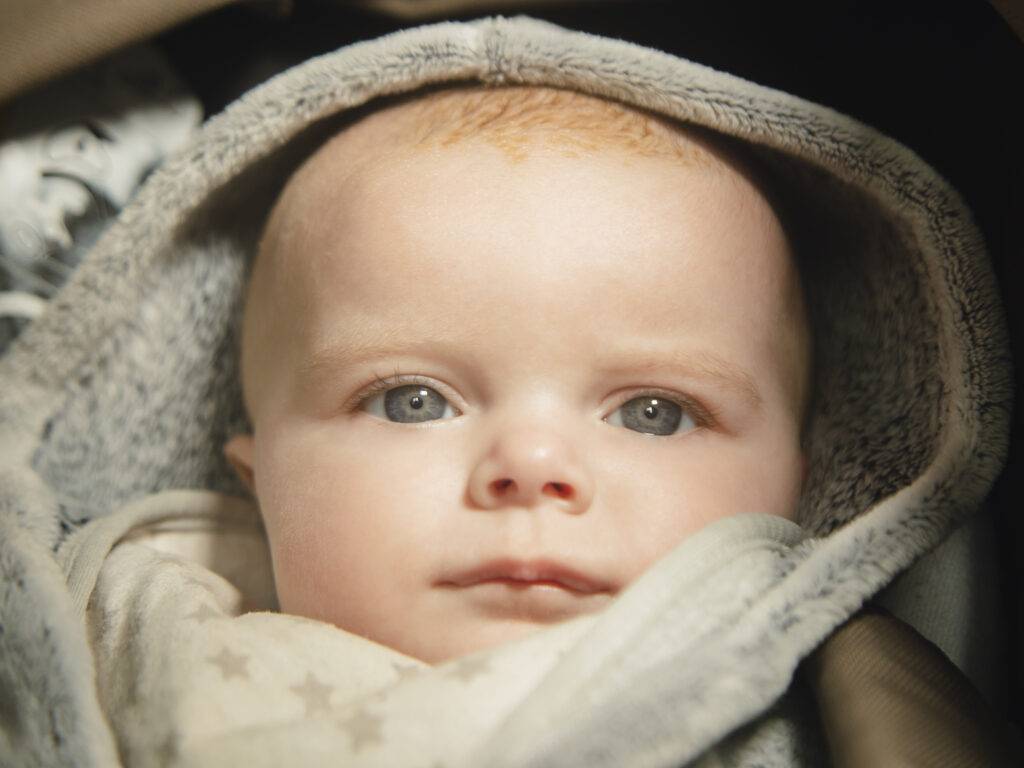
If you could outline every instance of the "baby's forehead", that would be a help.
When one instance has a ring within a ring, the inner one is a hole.
[[[284,314],[293,318],[292,334],[301,332],[299,307],[311,306],[310,292],[318,292],[325,273],[344,267],[332,263],[329,270],[321,269],[318,259],[331,259],[334,238],[341,236],[351,243],[352,232],[387,224],[373,214],[373,192],[383,190],[381,200],[391,204],[401,199],[401,185],[424,188],[423,172],[431,166],[423,158],[440,157],[443,163],[457,157],[471,164],[481,148],[508,161],[492,167],[513,167],[528,175],[538,169],[537,157],[542,150],[558,161],[583,167],[612,158],[640,158],[631,165],[626,182],[632,185],[640,175],[677,174],[680,167],[726,180],[730,192],[727,198],[737,215],[771,216],[768,204],[749,205],[750,195],[759,196],[740,159],[700,129],[683,128],[661,117],[581,93],[541,87],[474,87],[449,89],[399,101],[365,115],[323,145],[293,175],[274,208],[264,234],[252,276],[246,311],[248,327],[264,326],[266,333],[247,333],[243,348],[250,347],[255,339],[262,347],[286,331],[282,322],[266,319]],[[387,206],[387,217],[394,217],[401,206]],[[250,315],[259,313],[267,320],[255,322]],[[624,206],[634,210],[636,205],[624,200]]]
[[[616,158],[632,163],[628,175],[615,177],[627,184],[642,183],[644,175],[675,174],[681,169],[704,174],[708,182],[724,180],[733,216],[772,218],[772,208],[761,193],[762,185],[737,147],[701,127],[681,124],[646,110],[575,91],[539,86],[471,86],[449,87],[400,98],[363,114],[317,149],[288,180],[266,224],[253,270],[253,283],[301,287],[295,275],[319,270],[318,258],[332,250],[323,246],[340,233],[364,229],[386,209],[393,220],[404,189],[417,185],[429,186],[430,157],[473,163],[482,150],[504,158],[508,166],[531,174],[544,165],[535,161],[543,153],[559,162],[578,162],[580,168]],[[250,291],[251,305],[265,300],[269,291]],[[517,212],[510,210],[507,218],[514,220]]]
[[[498,151],[514,167],[544,152],[555,158],[641,158],[633,177],[659,168],[699,170],[731,183],[738,195],[759,196],[762,184],[738,149],[701,127],[685,126],[644,110],[578,92],[538,86],[467,86],[444,89],[406,98],[378,108],[349,125],[318,149],[289,180],[267,224],[262,251],[295,244],[296,236],[309,235],[357,209],[365,210],[372,193],[397,179],[412,182],[428,165],[416,160],[439,153],[449,158],[482,147]]]

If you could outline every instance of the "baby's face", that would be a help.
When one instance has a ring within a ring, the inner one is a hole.
[[[490,144],[469,140],[453,147],[397,151],[362,167],[340,149],[309,164],[286,195],[266,238],[278,265],[273,289],[258,293],[263,364],[254,438],[236,438],[227,449],[237,465],[248,464],[268,533],[281,611],[321,619],[430,663],[520,638],[554,622],[600,609],[677,543],[711,521],[742,512],[794,516],[804,473],[799,439],[807,341],[792,262],[781,228],[761,195],[735,170],[633,155],[618,149],[573,157],[539,145],[517,163]]]

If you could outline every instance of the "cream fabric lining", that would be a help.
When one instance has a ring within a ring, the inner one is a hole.
[[[633,653],[651,659],[636,640],[652,641],[651,623],[673,631],[660,640],[662,653],[682,653],[725,615],[739,611],[781,578],[786,554],[804,538],[799,527],[786,519],[764,515],[743,515],[716,521],[689,539],[655,565],[602,612],[557,624],[515,642],[433,667],[328,624],[264,610],[272,587],[269,560],[253,508],[245,501],[209,492],[167,491],[146,498],[82,528],[58,554],[87,626],[96,666],[99,697],[126,765],[150,765],[155,758],[194,766],[319,764],[329,761],[349,765],[498,765],[510,761],[554,720],[569,726],[575,707],[594,705],[632,707],[642,681],[623,673]],[[594,732],[583,740],[600,753],[603,740],[621,738],[618,734]],[[582,754],[579,764],[600,765]]]

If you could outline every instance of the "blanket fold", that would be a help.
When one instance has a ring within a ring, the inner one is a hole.
[[[536,734],[554,733],[547,723],[573,724],[570,712],[612,706],[618,714],[611,731],[578,722],[590,747],[573,758],[588,765],[615,765],[634,758],[655,725],[642,697],[624,703],[623,677],[649,690],[677,661],[720,631],[787,571],[786,558],[804,535],[795,523],[769,515],[744,515],[719,521],[687,540],[628,589],[604,612],[557,625],[516,643],[434,667],[321,622],[256,609],[267,600],[266,581],[252,573],[270,574],[269,558],[252,548],[261,526],[245,500],[205,492],[169,490],[81,528],[58,554],[85,616],[97,666],[100,701],[115,730],[122,759],[126,765],[247,765],[316,764],[340,761],[347,765],[511,765],[536,759],[522,750],[546,747]],[[201,562],[204,552],[222,571],[234,552],[248,562],[240,583],[230,581]],[[685,741],[663,751],[673,755],[693,746]]]

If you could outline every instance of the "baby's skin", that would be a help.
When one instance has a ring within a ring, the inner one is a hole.
[[[775,212],[738,162],[704,138],[656,125],[618,142],[606,119],[576,119],[573,111],[620,116],[632,111],[579,94],[531,105],[530,89],[508,89],[522,101],[500,107],[481,130],[430,131],[415,100],[372,113],[325,144],[291,178],[269,219],[252,277],[243,333],[243,389],[255,433],[232,437],[224,451],[256,498],[265,522],[281,611],[328,622],[432,664],[507,642],[559,621],[599,610],[681,540],[718,518],[751,511],[794,518],[806,469],[800,438],[810,367],[807,323],[793,256]],[[495,97],[472,89],[441,98],[433,114],[465,117]]]

